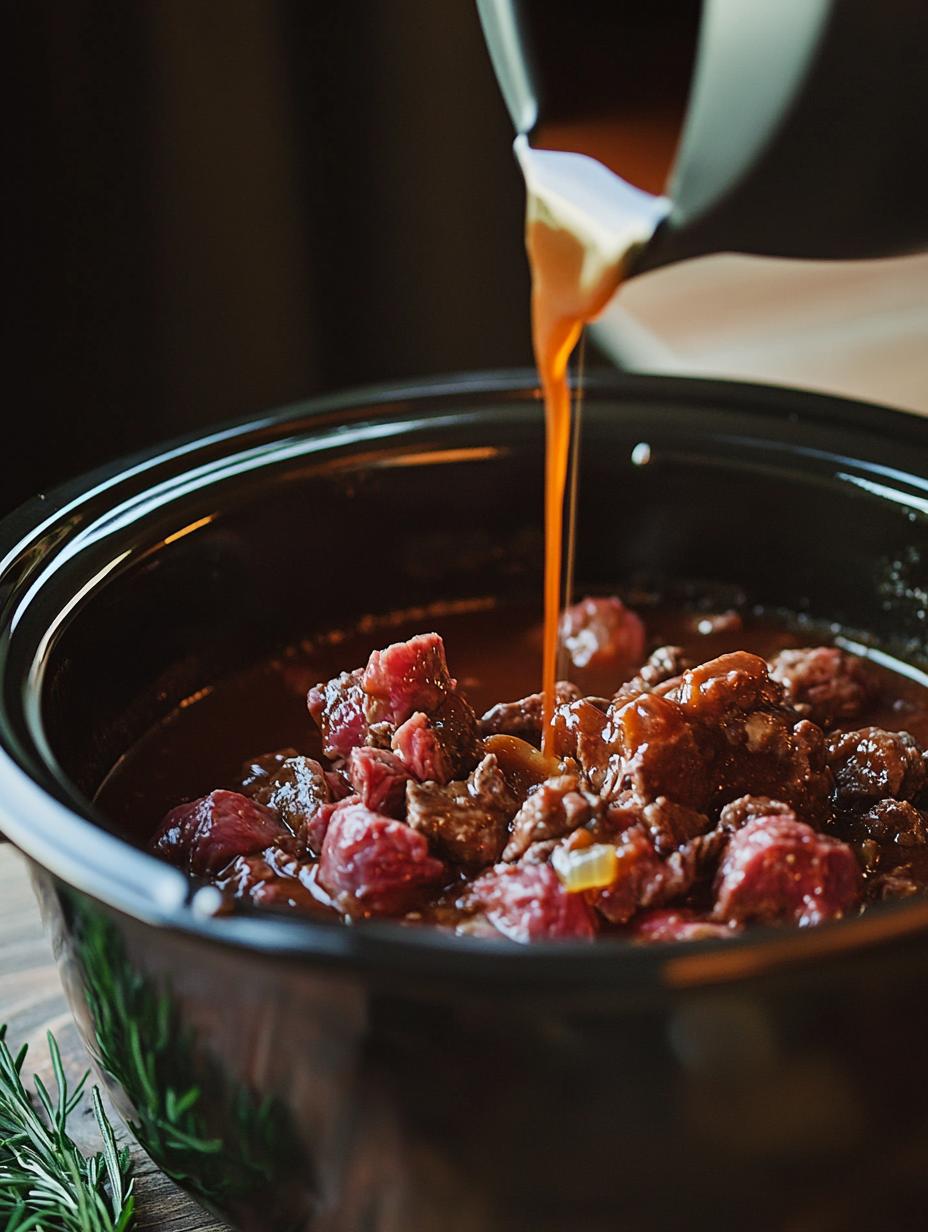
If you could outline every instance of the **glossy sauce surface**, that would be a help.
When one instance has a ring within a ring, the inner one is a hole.
[[[532,604],[499,606],[489,599],[483,603],[438,608],[365,621],[359,628],[328,633],[197,691],[143,737],[116,764],[99,789],[95,802],[124,834],[145,845],[167,811],[181,801],[196,798],[218,786],[235,782],[245,760],[288,746],[317,759],[321,752],[320,734],[306,711],[306,692],[312,685],[365,662],[372,650],[431,628],[443,635],[451,668],[478,714],[500,701],[522,697],[537,690],[537,665],[544,632]],[[745,615],[742,629],[704,633],[710,613],[659,603],[635,605],[647,627],[647,647],[678,644],[697,662],[734,650],[749,650],[767,659],[783,648],[834,642],[834,631],[764,614]],[[881,686],[881,703],[867,714],[867,722],[891,730],[907,730],[923,744],[928,744],[928,690],[899,663],[899,671],[873,663],[871,667]],[[585,694],[609,696],[620,684],[614,668],[571,668],[570,677]]]

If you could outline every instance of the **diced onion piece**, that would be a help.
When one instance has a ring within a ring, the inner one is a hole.
[[[578,850],[559,848],[552,855],[551,862],[561,882],[568,891],[573,893],[606,887],[613,884],[618,874],[618,862],[615,848],[608,844],[595,844]]]
[[[495,755],[503,772],[522,775],[528,782],[539,783],[559,773],[560,765],[558,759],[547,756],[523,739],[507,734],[493,734],[484,741],[485,751]]]

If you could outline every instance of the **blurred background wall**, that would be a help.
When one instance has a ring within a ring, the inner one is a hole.
[[[511,129],[488,62],[474,6],[465,0],[12,0],[5,5],[0,71],[7,94],[0,215],[6,324],[2,333],[7,468],[0,503],[4,508],[69,474],[163,436],[295,400],[329,388],[458,369],[529,363],[528,278],[521,243],[522,186],[511,155]]]
[[[511,152],[511,130],[485,51],[472,0],[5,0],[0,48],[0,88],[4,89],[0,230],[5,315],[2,338],[4,472],[0,510],[97,462],[161,438],[340,387],[462,369],[529,364],[528,276],[521,242],[523,189]],[[605,353],[626,367],[795,384],[928,412],[928,256],[864,263],[801,263],[721,256],[658,271],[625,287],[593,333]]]

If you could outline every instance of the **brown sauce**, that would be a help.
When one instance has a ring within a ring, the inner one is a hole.
[[[306,713],[307,688],[367,659],[372,650],[432,627],[442,635],[453,672],[478,714],[500,700],[521,697],[537,689],[537,662],[544,635],[531,604],[498,605],[489,600],[460,610],[439,609],[366,622],[363,628],[323,635],[197,691],[136,742],[116,764],[97,792],[96,803],[134,842],[145,845],[167,811],[181,800],[192,799],[235,780],[245,759],[286,746],[317,758],[322,750],[318,731]],[[694,661],[703,661],[734,650],[747,650],[766,658],[787,647],[833,642],[835,635],[829,628],[801,625],[764,613],[746,617],[741,631],[699,633],[701,613],[661,603],[638,607],[648,628],[648,645],[679,644]],[[928,746],[928,689],[904,672],[873,663],[885,702],[869,714],[867,721],[890,730],[905,729]],[[613,669],[571,668],[571,678],[584,694],[609,695],[618,685]]]

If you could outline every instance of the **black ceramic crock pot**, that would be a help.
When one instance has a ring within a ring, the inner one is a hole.
[[[370,923],[350,928],[254,914],[210,919],[184,878],[114,834],[89,802],[104,775],[134,739],[197,687],[305,634],[376,612],[442,599],[539,594],[543,413],[529,376],[477,376],[324,400],[211,433],[117,465],[35,500],[3,523],[0,823],[28,857],[76,1017],[96,1064],[141,1143],[167,1173],[242,1229],[342,1232],[603,1232],[617,1228],[738,1227],[803,1230],[915,1226],[924,1211],[928,1150],[928,904],[900,904],[819,929],[684,946],[518,946]],[[639,578],[738,584],[749,599],[865,630],[919,668],[928,604],[928,425],[910,416],[805,394],[712,382],[615,377],[591,380],[586,400],[578,579],[587,587]],[[648,442],[651,461],[635,466],[632,449]]]

